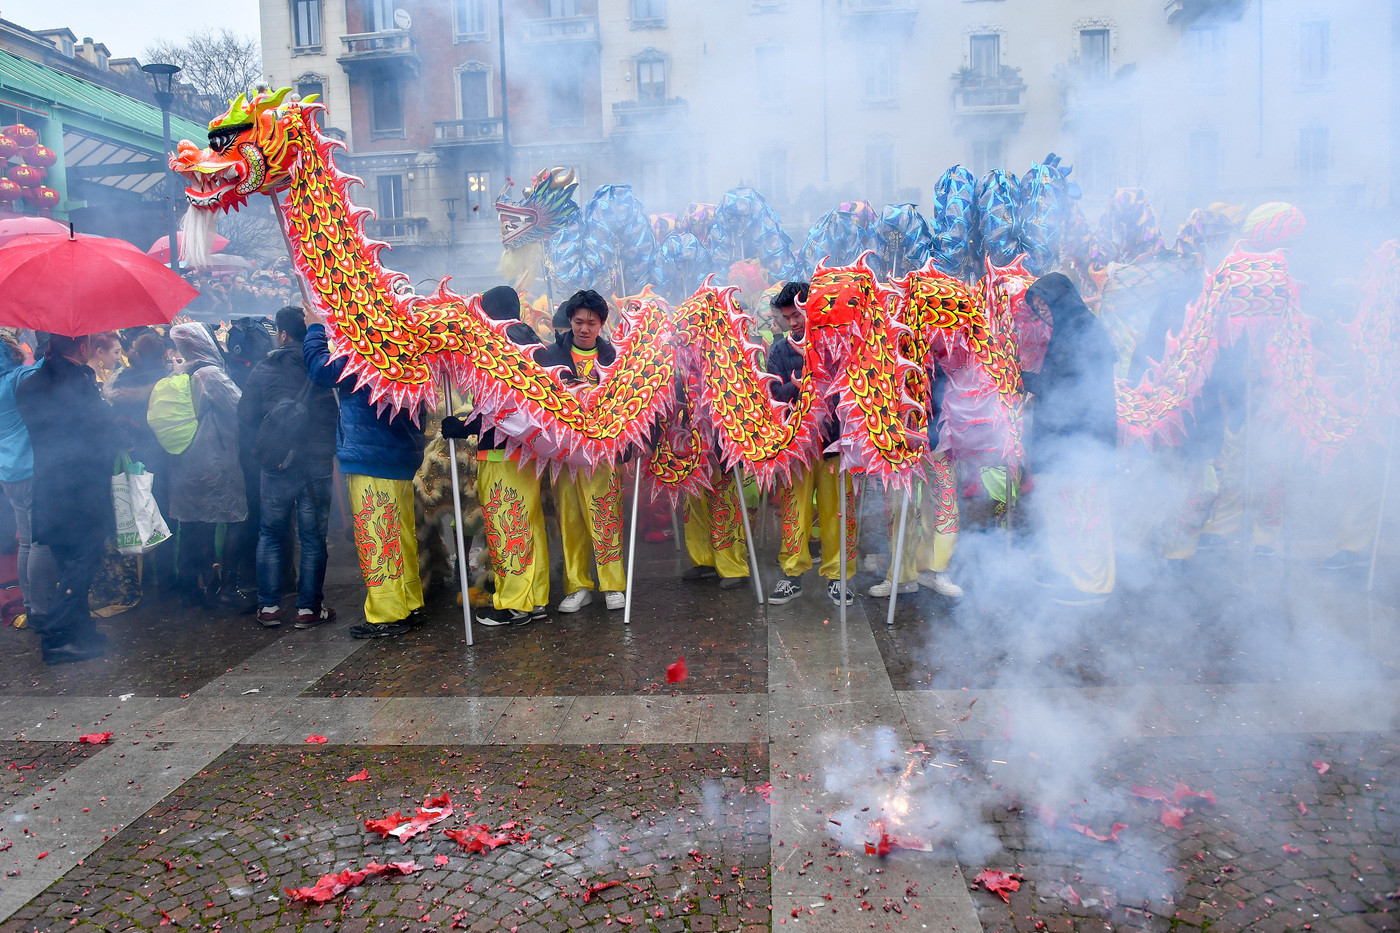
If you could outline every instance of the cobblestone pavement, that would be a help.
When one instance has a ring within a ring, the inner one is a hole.
[[[35,789],[53,781],[61,779],[64,774],[92,756],[100,753],[105,746],[83,744],[76,742],[4,741],[0,744],[0,791],[0,816],[19,799],[28,797]]]

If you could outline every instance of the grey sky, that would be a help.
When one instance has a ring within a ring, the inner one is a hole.
[[[45,0],[41,3],[21,3],[0,1],[0,17],[30,29],[69,28],[80,39],[90,36],[96,41],[105,43],[113,57],[139,57],[148,45],[160,39],[177,40],[192,32],[209,27],[227,27],[248,35],[258,35],[258,0]]]

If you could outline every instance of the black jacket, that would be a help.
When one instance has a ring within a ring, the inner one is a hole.
[[[572,331],[563,331],[557,335],[555,343],[551,345],[546,345],[535,352],[535,360],[542,367],[562,365],[566,367],[570,375],[563,380],[566,384],[580,381],[572,355],[573,345]],[[612,365],[616,358],[616,351],[612,344],[600,336],[596,339],[597,360],[599,365],[606,366]]]
[[[1079,475],[1104,475],[1113,470],[1118,431],[1114,377],[1115,351],[1104,326],[1086,307],[1068,277],[1053,272],[1039,279],[1026,293],[1027,303],[1036,294],[1049,304],[1053,320],[1051,335],[1039,373],[1023,373],[1024,386],[1035,398],[1028,452],[1036,472],[1064,472]]]
[[[111,492],[111,479],[116,458],[121,450],[120,435],[112,408],[102,398],[92,369],[62,357],[46,358],[41,367],[17,386],[16,405],[29,433],[34,452],[33,541],[47,545],[79,545],[115,532],[115,523]]]
[[[464,437],[478,434],[478,452],[505,449],[505,439],[497,437],[494,429],[482,430],[482,418],[478,413],[463,426],[457,425],[457,419],[445,419],[443,431],[445,437]],[[531,327],[523,323],[516,323],[507,328],[506,335],[515,345],[525,347],[543,345]],[[537,360],[540,351],[535,351]]]
[[[297,464],[327,473],[336,451],[336,431],[338,408],[333,390],[310,383],[301,346],[289,346],[275,349],[253,366],[247,378],[239,404],[240,448],[246,453],[252,450],[264,417],[283,399],[296,399],[307,386],[312,385],[306,398],[307,418],[297,440]]]
[[[792,402],[798,397],[799,391],[795,382],[802,374],[806,360],[785,335],[778,335],[771,344],[768,353],[766,367],[767,372],[777,377],[781,381],[771,385],[770,391],[774,399],[784,402]],[[839,439],[841,430],[839,419],[832,417],[823,425],[821,439],[823,451]]]

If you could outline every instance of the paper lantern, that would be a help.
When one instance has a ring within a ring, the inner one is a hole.
[[[26,199],[35,206],[45,208],[53,208],[58,206],[61,200],[59,193],[54,189],[41,185],[37,187],[28,189],[25,193]]]
[[[23,161],[28,165],[44,168],[53,166],[57,160],[56,153],[51,149],[42,145],[36,145],[22,151]]]
[[[21,150],[18,144],[12,137],[0,133],[0,162],[4,162]]]
[[[32,129],[22,124],[16,124],[0,129],[4,134],[12,138],[20,148],[29,148],[38,144],[39,140],[38,134]]]
[[[15,182],[4,178],[0,178],[0,203],[9,203],[20,197],[24,190],[22,187]]]
[[[37,167],[25,165],[11,166],[6,173],[6,178],[25,188],[32,188],[41,185],[45,178],[44,170]]]

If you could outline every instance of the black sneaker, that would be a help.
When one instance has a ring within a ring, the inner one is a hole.
[[[422,607],[413,610],[402,620],[405,624],[415,627],[422,624],[428,620]]]
[[[715,578],[719,575],[717,571],[714,567],[706,566],[693,566],[683,572],[681,576],[682,581],[689,582],[696,582]]]
[[[531,614],[523,611],[505,608],[485,610],[477,616],[477,621],[482,625],[491,627],[528,624],[531,620]]]
[[[529,614],[531,621],[541,621],[547,619],[548,615],[548,607],[545,605],[538,605],[533,607]]]
[[[828,596],[831,601],[839,606],[844,602],[847,607],[855,604],[855,594],[848,585],[843,589],[840,579],[830,581],[828,588]]]
[[[42,655],[44,664],[50,666],[66,663],[78,662],[95,658],[104,654],[105,650],[101,645],[95,644],[82,645],[74,643],[70,643],[43,650]]]
[[[399,636],[410,632],[410,626],[403,621],[390,623],[377,624],[371,623],[362,623],[349,627],[350,634],[357,639],[364,639]]]
[[[768,602],[773,605],[782,605],[800,596],[802,592],[801,582],[799,578],[782,577],[776,584],[768,597]]]
[[[726,590],[736,589],[746,585],[749,580],[749,576],[742,576],[740,577],[728,577],[722,578],[719,584],[719,589]]]
[[[1369,563],[1369,559],[1358,552],[1350,550],[1340,550],[1319,565],[1319,569],[1327,571],[1340,571],[1359,566],[1364,566]]]

